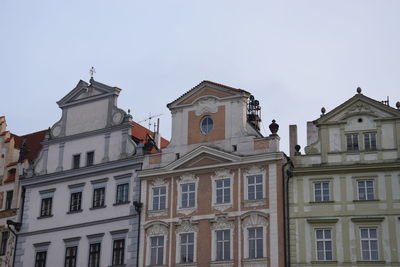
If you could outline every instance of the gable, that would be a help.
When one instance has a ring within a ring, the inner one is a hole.
[[[192,159],[181,165],[177,168],[175,169],[180,169],[196,167],[213,165],[230,162],[232,162],[224,158],[220,158],[213,155],[209,155],[209,154],[204,153]]]

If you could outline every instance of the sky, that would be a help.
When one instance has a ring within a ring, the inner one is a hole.
[[[119,108],[130,109],[135,121],[144,121],[148,116],[161,114],[160,133],[169,140],[171,131],[171,117],[166,105],[205,79],[249,91],[258,99],[262,108],[262,133],[269,136],[268,126],[273,118],[280,125],[281,149],[288,153],[288,129],[290,124],[298,124],[299,145],[306,146],[306,122],[319,118],[321,106],[328,112],[355,94],[357,86],[361,86],[363,94],[377,100],[385,100],[389,95],[391,107],[400,99],[400,1],[338,0],[257,1],[215,0],[192,1],[76,0],[17,0],[0,0],[0,115],[6,116],[8,130],[20,135],[46,129],[60,119],[61,113],[56,103],[82,80],[89,81],[91,65],[96,68],[95,80],[122,89],[118,101]]]

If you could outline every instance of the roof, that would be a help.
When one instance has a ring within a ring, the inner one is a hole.
[[[150,136],[154,136],[154,132],[151,131],[145,127],[136,122],[132,122],[132,126],[133,125],[131,133],[134,138],[140,143],[145,143],[146,139],[147,139],[146,135],[149,134]],[[161,149],[167,147],[169,143],[170,142],[162,137],[161,138]],[[151,151],[152,153],[157,151],[154,148],[153,150],[155,151]]]
[[[14,137],[15,143],[15,147],[17,148],[21,148],[23,143],[23,140],[25,140],[28,149],[28,153],[27,153],[26,157],[31,163],[37,157],[42,147],[41,143],[44,139],[45,135],[46,134],[48,130],[44,130],[40,131],[21,136],[18,136],[14,134],[11,135]]]

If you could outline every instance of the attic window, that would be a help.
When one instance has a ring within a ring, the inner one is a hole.
[[[211,132],[213,128],[213,121],[211,117],[207,116],[203,118],[200,123],[201,132],[206,135],[207,134]]]

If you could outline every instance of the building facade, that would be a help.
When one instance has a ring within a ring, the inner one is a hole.
[[[117,107],[117,100],[121,89],[105,85],[92,79],[89,84],[81,80],[77,86],[57,103],[62,111],[62,118],[51,127],[42,144],[43,148],[32,166],[24,170],[26,174],[21,180],[22,188],[22,210],[21,214],[22,228],[18,235],[15,266],[66,266],[70,267],[79,266],[101,267],[106,266],[137,266],[138,214],[133,204],[139,199],[139,188],[136,173],[141,167],[143,157],[137,154],[137,146],[131,135],[133,126],[131,116]]]
[[[271,124],[272,135],[264,138],[259,131],[260,121],[260,107],[258,101],[246,91],[207,81],[204,81],[168,105],[172,115],[172,131],[170,144],[160,152],[145,156],[143,171],[138,173],[141,180],[141,199],[143,206],[141,221],[139,266],[284,266],[283,182],[282,169],[286,161],[283,153],[279,152],[279,137],[276,133],[279,127],[275,122]]]
[[[307,124],[307,145],[302,156],[298,145],[292,157],[294,165],[293,177],[289,179],[289,209],[290,266],[399,266],[400,242],[400,103],[396,103],[397,109],[363,95],[358,87],[357,94],[328,113],[322,108],[320,118]],[[297,135],[293,131],[292,138]],[[292,142],[291,148],[297,144]]]

